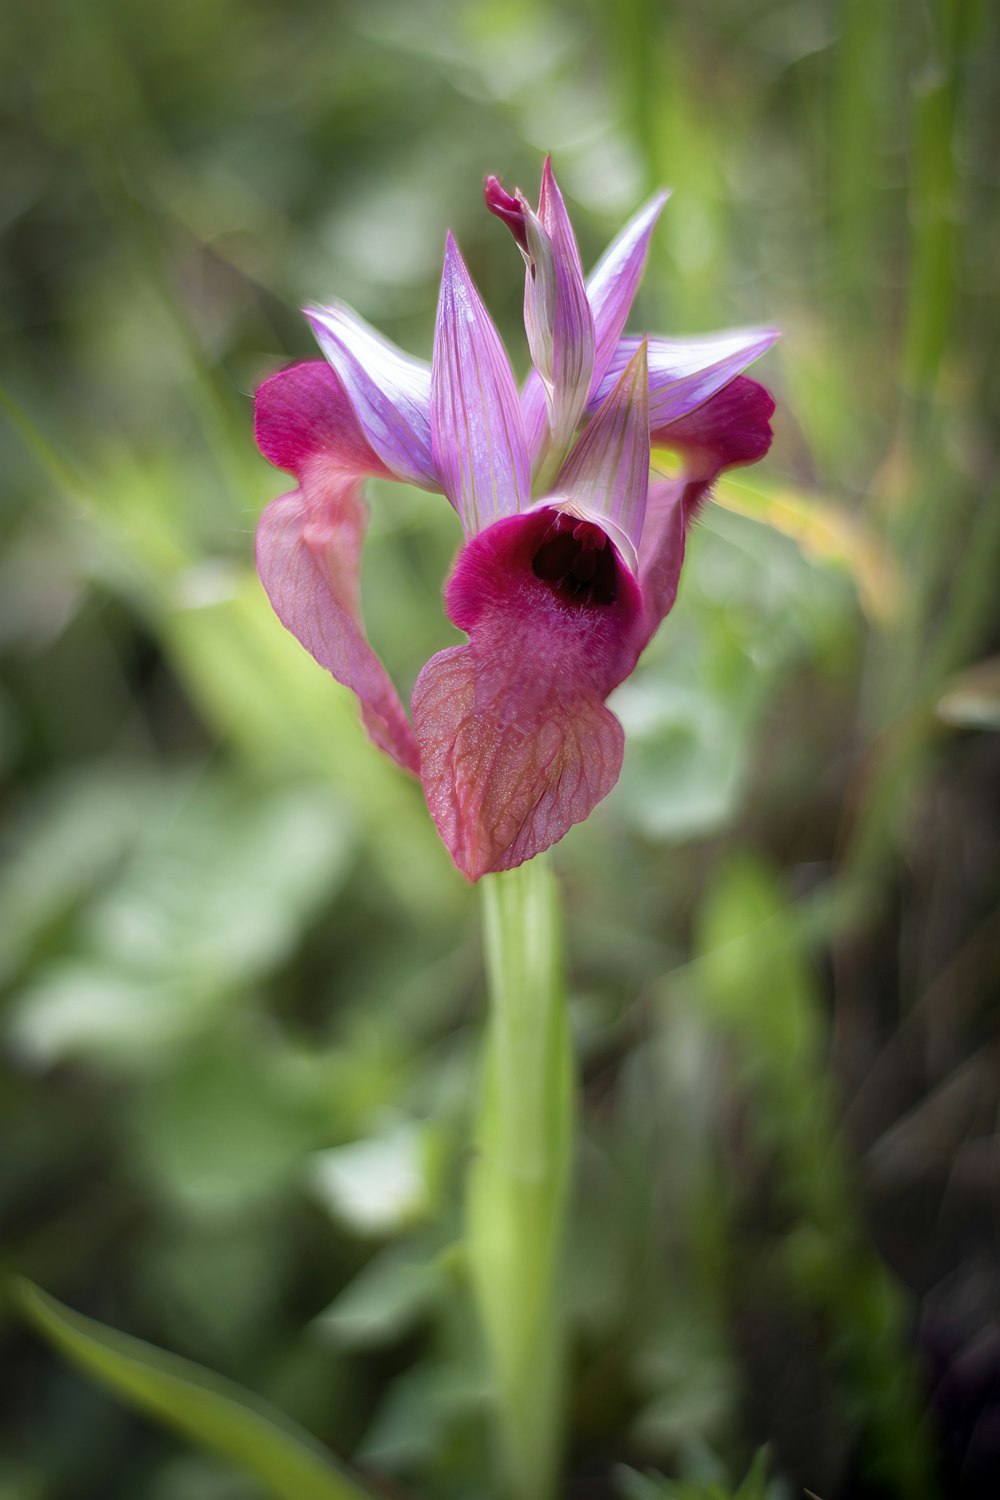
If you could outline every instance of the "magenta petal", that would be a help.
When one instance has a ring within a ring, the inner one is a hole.
[[[324,361],[314,360],[294,364],[265,379],[257,389],[254,408],[255,438],[262,454],[277,467],[300,476],[305,465],[324,456],[344,468],[360,473],[388,476],[388,471],[368,444],[353,407],[335,374]]]
[[[522,252],[527,254],[528,246],[525,219],[525,207],[519,198],[506,192],[495,175],[489,175],[484,183],[484,196],[487,209],[507,225]]]
[[[639,579],[643,597],[646,641],[650,638],[675,602],[685,551],[686,533],[718,474],[730,467],[756,462],[766,454],[771,442],[770,418],[774,410],[774,401],[764,387],[745,377],[738,377],[696,411],[652,436],[654,442],[667,444],[682,455],[686,472],[679,478],[650,484],[643,534],[639,550]]]
[[[673,340],[651,337],[648,342],[651,428],[655,429],[679,419],[700,406],[772,346],[779,336],[774,329],[750,329],[717,334],[690,340]],[[617,345],[605,376],[588,404],[591,410],[604,397],[638,346],[639,339],[625,338]]]
[[[641,640],[643,607],[635,581],[594,527],[581,541],[577,528],[549,509],[502,520],[473,538],[463,549],[447,589],[448,614],[470,637],[469,644],[441,652],[423,668],[414,690],[412,710],[421,756],[421,773],[430,812],[458,867],[473,881],[489,871],[512,868],[558,840],[611,790],[619,774],[623,747],[622,729],[603,701],[633,667]],[[592,586],[574,579],[592,546],[611,575],[598,573]],[[551,567],[551,555],[566,542],[563,564]]]
[[[701,406],[681,419],[657,428],[652,434],[653,445],[670,447],[683,455],[687,478],[710,483],[723,469],[756,462],[767,454],[772,438],[770,421],[775,409],[774,400],[764,386],[740,375]]]
[[[587,281],[587,292],[594,320],[596,340],[591,396],[595,394],[607,370],[622,334],[643,273],[651,235],[669,194],[659,193],[637,213],[611,244]]]
[[[572,450],[555,483],[554,492],[569,498],[590,516],[611,521],[625,533],[636,548],[642,533],[649,478],[650,458],[646,350],[643,342]]]
[[[360,610],[360,551],[368,514],[359,495],[364,476],[388,472],[364,440],[352,406],[331,369],[318,361],[284,370],[263,383],[257,394],[254,425],[261,450],[272,462],[296,474],[301,488],[274,501],[265,511],[257,530],[257,564],[262,583],[278,618],[325,669],[359,696],[365,725],[373,741],[405,769],[419,772],[418,748],[397,693],[365,637]]]
[[[426,488],[440,488],[432,457],[430,425],[430,369],[426,363],[411,359],[344,306],[336,304],[304,310],[321,348],[345,388],[369,443],[396,477]]]
[[[433,459],[443,489],[460,516],[469,536],[501,517],[517,512],[530,502],[530,470],[515,383],[502,342],[464,264],[451,233],[447,240],[435,334],[431,382],[431,426]]]
[[[703,486],[680,479],[653,482],[649,489],[646,519],[639,555],[639,578],[644,608],[644,645],[650,639],[675,603],[685,554],[687,528],[694,509],[704,490]]]

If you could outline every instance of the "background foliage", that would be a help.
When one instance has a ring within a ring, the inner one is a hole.
[[[620,788],[557,852],[568,903],[574,1035],[585,1078],[568,1285],[574,1327],[569,1496],[726,1495],[769,1441],[773,1492],[848,1496],[994,1495],[1000,1468],[996,975],[1000,971],[997,398],[997,17],[975,0],[708,1],[696,9],[641,0],[467,2],[51,1],[3,10],[3,470],[0,747],[6,817],[0,951],[8,1071],[2,1085],[4,1260],[77,1308],[238,1380],[403,1494],[482,1496],[486,1389],[456,1246],[482,1004],[476,905],[434,838],[417,791],[367,746],[351,703],[273,622],[250,567],[255,518],[280,484],[249,438],[253,384],[282,361],[313,353],[298,304],[338,295],[416,353],[429,353],[444,228],[451,225],[523,371],[519,260],[479,197],[487,170],[533,191],[543,152],[552,151],[589,263],[648,190],[673,186],[641,297],[640,323],[673,333],[768,321],[786,335],[760,372],[780,401],[768,463],[724,484],[693,540],[679,606],[616,703],[630,741]],[[54,1357],[6,1310],[4,1500],[254,1500],[253,1481],[125,1413]],[[374,640],[404,690],[427,655],[452,639],[438,594],[458,537],[441,500],[376,484],[364,594]],[[759,1464],[740,1495],[764,1494]]]

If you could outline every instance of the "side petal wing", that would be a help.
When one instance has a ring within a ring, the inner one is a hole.
[[[735,379],[694,412],[652,434],[652,443],[671,447],[681,455],[685,470],[678,479],[657,481],[650,485],[643,533],[639,550],[639,577],[644,609],[644,640],[646,644],[675,603],[685,552],[687,529],[709,495],[711,485],[722,470],[759,461],[768,451],[772,437],[770,419],[774,411],[774,400],[762,385],[742,376]]]
[[[779,335],[772,329],[746,329],[710,335],[690,340],[673,340],[650,336],[648,342],[649,386],[649,411],[651,427],[655,429],[680,419],[704,404],[772,346]],[[615,350],[600,384],[591,397],[588,408],[593,410],[610,389],[638,347],[639,339],[630,337],[621,340]]]
[[[300,488],[270,503],[257,530],[257,568],[276,615],[320,665],[360,698],[363,720],[373,741],[403,768],[418,773],[420,753],[399,697],[365,636],[360,607],[360,553],[368,515],[360,493],[365,476],[387,472],[367,444],[339,381],[327,365],[314,361],[280,372],[263,383],[257,394],[255,420],[258,442],[265,457],[296,474]]]
[[[319,344],[349,398],[366,441],[396,477],[431,490],[440,487],[432,457],[430,425],[430,366],[404,354],[350,310],[338,303],[304,310]]]

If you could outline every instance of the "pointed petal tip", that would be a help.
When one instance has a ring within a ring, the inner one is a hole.
[[[315,334],[327,327],[335,310],[331,307],[311,303],[305,305],[300,309],[303,316]]]
[[[745,327],[737,327],[715,336],[720,339],[727,338],[734,341],[741,339],[747,348],[752,348],[756,351],[751,358],[758,358],[775,344],[783,336],[781,328],[750,325]]]
[[[442,282],[460,280],[472,285],[472,278],[454,232],[449,228],[446,234],[442,273]]]
[[[564,199],[553,170],[551,155],[547,155],[544,161],[539,196],[538,215],[551,234],[554,229],[553,215],[558,214],[565,222],[566,231],[571,232],[569,221]]]

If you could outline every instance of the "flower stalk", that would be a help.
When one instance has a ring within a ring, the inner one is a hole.
[[[467,1198],[467,1243],[470,1275],[494,1377],[499,1447],[510,1500],[546,1500],[553,1494],[562,1441],[565,1332],[558,1268],[562,1249],[572,1147],[573,1085],[558,888],[546,861],[541,856],[509,872],[487,876],[482,880],[485,959],[489,1006],[481,1098]]]

